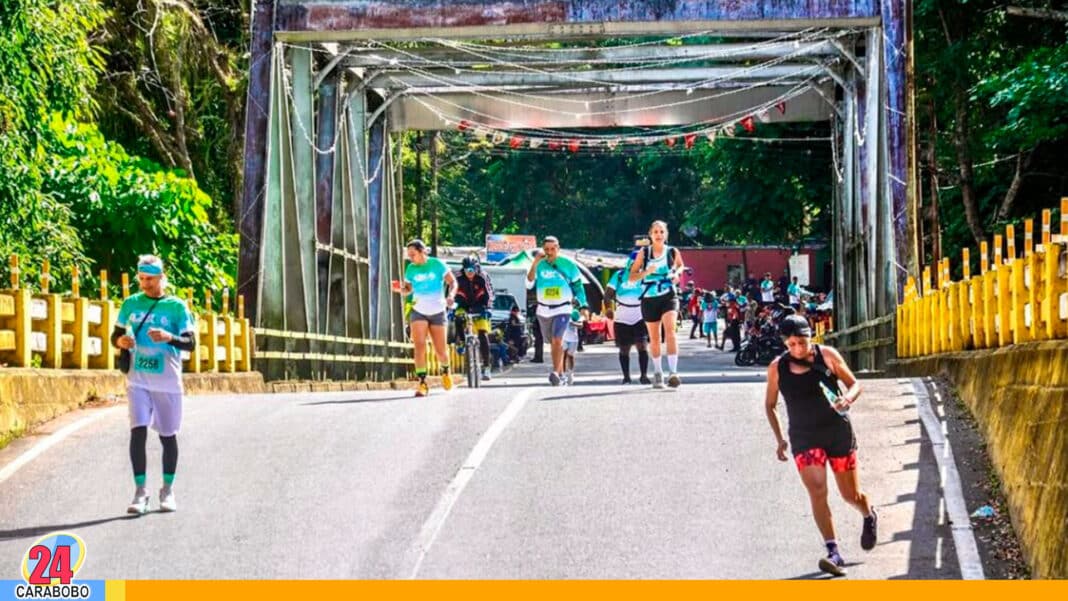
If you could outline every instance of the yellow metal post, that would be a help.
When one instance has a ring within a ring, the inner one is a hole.
[[[20,272],[18,256],[12,253],[9,258],[9,274],[11,289],[14,290],[18,290],[20,286]]]
[[[1024,258],[1029,257],[1034,252],[1033,229],[1033,219],[1027,219],[1024,223],[1025,227],[1024,242]]]
[[[129,274],[124,272],[121,276],[122,298],[124,300],[129,297],[130,290],[129,289]]]
[[[0,314],[0,329],[9,331],[13,333],[14,341],[13,347],[6,351],[0,351],[0,358],[11,367],[30,367],[32,360],[31,336],[32,326],[30,308],[32,299],[29,289],[21,289],[16,287],[7,293],[12,299],[12,311],[6,315]],[[17,277],[12,277],[12,283],[17,286]]]
[[[1043,303],[1044,318],[1048,337],[1052,339],[1064,338],[1068,332],[1065,321],[1060,318],[1060,298],[1066,291],[1065,280],[1059,276],[1059,255],[1064,251],[1066,243],[1050,243],[1050,250],[1046,253],[1045,270],[1045,291]]]
[[[1025,281],[1025,270],[1027,265],[1024,259],[1012,259],[1010,265],[1010,273],[1011,307],[1010,312],[1012,320],[1012,340],[1014,344],[1019,344],[1030,340],[1030,326],[1027,322],[1028,304],[1028,292]]]
[[[107,270],[101,270],[100,273],[100,292],[99,292],[101,300],[108,300],[107,277],[108,273]]]
[[[1009,264],[1016,258],[1015,235],[1014,226],[1010,224],[1006,226],[1006,251],[1005,264]]]
[[[988,246],[986,241],[982,241],[980,245],[980,275],[984,274],[988,271],[989,267],[989,253]]]
[[[99,356],[88,356],[88,366],[92,369],[115,369],[115,348],[111,343],[110,336],[115,324],[118,311],[113,301],[103,300],[89,302],[89,306],[99,306],[101,318],[99,324],[88,324],[89,336],[100,338],[101,350]]]
[[[997,293],[997,336],[996,345],[1001,346],[1007,346],[1012,340],[1012,296],[1010,288],[1011,284],[1011,269],[1006,265],[1002,264],[995,270]]]
[[[1060,211],[1060,228],[1061,242],[1068,243],[1068,197],[1062,197]]]
[[[1041,243],[1039,250],[1042,251],[1047,249],[1049,244],[1051,241],[1051,209],[1044,209],[1042,213],[1042,220]]]
[[[1029,280],[1027,301],[1030,307],[1030,335],[1033,340],[1043,340],[1047,338],[1044,317],[1043,303],[1045,287],[1045,260],[1047,256],[1045,252],[1034,252],[1026,259],[1027,267],[1025,278]]]
[[[983,281],[983,328],[984,332],[983,343],[983,348],[992,348],[997,346],[997,317],[998,309],[996,291],[998,270],[994,269],[986,272],[982,277]]]
[[[195,321],[195,326],[194,328],[197,333],[197,344],[193,351],[189,353],[190,357],[184,364],[184,371],[191,373],[198,373],[202,372],[202,365],[201,358],[204,354],[203,347],[205,343],[205,325],[201,316],[193,312],[192,294],[192,290],[186,290],[186,297],[185,301],[188,308]]]
[[[45,301],[47,309],[46,318],[42,320],[41,331],[45,336],[45,349],[43,354],[42,367],[56,369],[62,368],[62,315],[61,298],[59,294],[45,294],[35,295],[36,299]]]
[[[245,318],[244,295],[238,295],[237,302],[237,316],[238,330],[236,338],[236,345],[239,350],[237,361],[237,371],[246,372],[251,371],[251,350],[252,332],[249,320]]]

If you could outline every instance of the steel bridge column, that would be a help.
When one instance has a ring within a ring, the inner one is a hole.
[[[909,176],[908,160],[909,156],[907,122],[906,117],[908,106],[906,90],[907,45],[906,15],[906,0],[881,0],[882,32],[884,36],[883,56],[885,61],[886,85],[888,171],[889,187],[893,210],[894,239],[896,262],[905,266],[914,264],[915,247],[908,235],[909,209],[913,201],[907,197]],[[896,297],[900,299],[908,274],[899,269],[895,269]]]

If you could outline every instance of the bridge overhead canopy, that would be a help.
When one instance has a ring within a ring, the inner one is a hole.
[[[252,54],[246,134],[245,204],[239,281],[259,324],[302,331],[391,338],[401,337],[399,301],[389,294],[388,283],[400,271],[400,172],[391,133],[407,130],[457,130],[530,140],[582,134],[595,148],[611,135],[619,142],[649,143],[660,132],[714,137],[717,132],[731,134],[740,120],[759,117],[762,122],[827,121],[833,125],[837,180],[835,247],[839,289],[859,291],[839,313],[839,324],[848,325],[889,311],[904,278],[893,265],[912,266],[905,188],[910,179],[904,126],[905,0],[407,0],[254,0]]]

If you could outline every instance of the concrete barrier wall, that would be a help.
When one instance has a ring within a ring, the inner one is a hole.
[[[962,399],[975,415],[988,446],[993,464],[1003,484],[1010,507],[1011,518],[1036,578],[1068,578],[1068,341],[1053,341],[1017,345],[995,349],[943,354],[893,362],[889,370],[897,376],[924,376],[944,373],[952,380]]]
[[[69,370],[4,368],[0,370],[0,447],[4,446],[8,441],[38,425],[81,406],[92,398],[123,397],[126,391],[125,377],[118,370]],[[187,394],[260,393],[267,391],[262,375],[257,372],[215,373],[187,374],[183,375]]]

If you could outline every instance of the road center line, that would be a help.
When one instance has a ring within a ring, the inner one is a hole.
[[[432,512],[422,526],[420,532],[409,551],[405,565],[413,564],[408,578],[415,579],[427,554],[437,538],[454,505],[497,439],[520,412],[536,389],[526,388],[517,394],[505,409],[482,435],[448,486]]]

